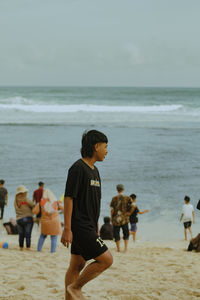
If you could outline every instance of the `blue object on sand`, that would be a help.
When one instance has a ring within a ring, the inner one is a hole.
[[[3,248],[6,249],[8,249],[8,243],[6,242],[3,243]]]

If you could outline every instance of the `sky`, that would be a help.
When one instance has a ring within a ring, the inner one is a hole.
[[[199,37],[200,25],[199,13],[200,9],[200,0],[194,0],[114,0],[31,0],[0,0],[0,86],[10,85],[33,86],[152,86],[163,86],[200,87],[200,41]]]

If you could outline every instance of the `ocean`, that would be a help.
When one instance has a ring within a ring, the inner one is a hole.
[[[13,204],[15,192],[18,185],[25,184],[29,190],[29,197],[32,198],[33,190],[37,188],[38,181],[45,181],[45,187],[49,187],[59,199],[64,191],[67,173],[68,169],[74,161],[80,158],[81,138],[82,134],[85,130],[96,129],[105,133],[108,137],[108,154],[104,162],[97,163],[102,179],[102,208],[100,218],[102,224],[103,217],[110,214],[109,205],[111,199],[116,193],[115,186],[119,183],[124,184],[126,194],[136,193],[137,197],[137,204],[140,210],[149,209],[149,213],[139,217],[139,227],[146,228],[141,232],[148,237],[150,233],[150,226],[162,236],[163,231],[167,236],[168,228],[174,227],[171,233],[175,235],[183,232],[178,222],[185,195],[190,195],[191,203],[196,207],[200,194],[199,182],[200,178],[200,164],[199,160],[200,142],[200,88],[143,88],[121,87],[0,87],[0,177],[6,181],[6,187],[9,193],[9,203],[5,210],[5,220],[15,215]],[[197,223],[194,227],[195,231],[199,232],[199,221],[200,213],[195,209]]]

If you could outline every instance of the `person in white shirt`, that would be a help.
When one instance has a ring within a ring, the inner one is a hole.
[[[185,240],[187,240],[187,229],[188,229],[191,235],[191,238],[193,238],[191,229],[192,221],[193,219],[193,225],[195,222],[195,218],[193,205],[190,204],[190,198],[189,196],[185,196],[184,200],[185,202],[185,204],[183,205],[181,217],[180,218],[180,223],[183,219],[184,230]]]

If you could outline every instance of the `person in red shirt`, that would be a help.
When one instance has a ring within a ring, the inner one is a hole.
[[[38,184],[39,188],[34,191],[33,196],[33,202],[37,203],[35,204],[40,203],[41,200],[43,195],[44,189],[44,183],[40,181]],[[40,211],[36,216],[36,218],[35,222],[39,225],[41,216],[41,208]]]

